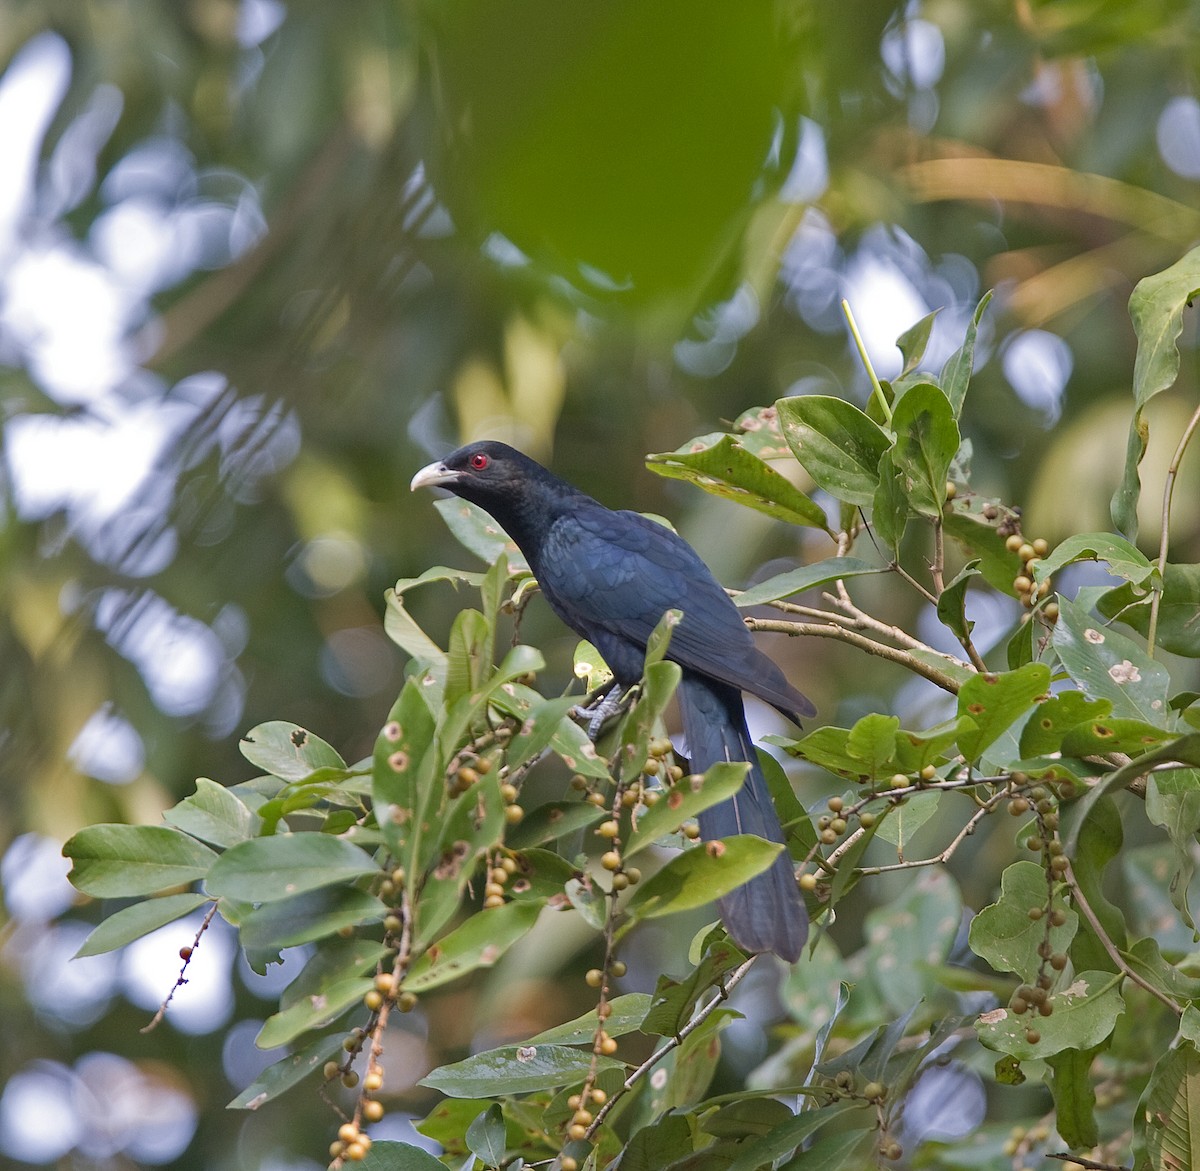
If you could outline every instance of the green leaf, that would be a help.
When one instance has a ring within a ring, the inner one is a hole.
[[[339,1032],[318,1039],[302,1049],[272,1064],[235,1098],[227,1104],[227,1109],[256,1110],[322,1068],[327,1061],[342,1055],[341,1045],[345,1035]]]
[[[1081,723],[1068,730],[1061,740],[1061,750],[1064,755],[1078,758],[1115,752],[1136,756],[1164,742],[1175,738],[1175,734],[1140,720],[1114,718],[1110,717]]]
[[[460,926],[431,946],[414,962],[403,984],[408,991],[418,992],[442,985],[478,968],[490,967],[516,942],[532,928],[542,909],[534,902],[509,902],[503,906],[476,912]]]
[[[644,1033],[667,1037],[674,1037],[691,1018],[696,1005],[709,989],[718,984],[722,977],[743,962],[746,957],[729,939],[719,939],[710,945],[698,965],[681,981],[663,974],[659,976],[650,1008],[644,1015],[641,1028]]]
[[[620,1167],[626,1171],[659,1171],[670,1166],[681,1152],[691,1149],[691,1128],[688,1118],[670,1111],[674,1104],[666,1099],[669,1080],[658,1087],[649,1107],[654,1121],[635,1130],[621,1152]],[[659,1067],[664,1073],[668,1073],[665,1064]]]
[[[927,970],[945,962],[960,928],[962,917],[961,896],[952,878],[945,871],[927,871],[900,899],[871,911],[865,921],[867,941],[866,964],[878,995],[895,1012],[905,1012],[925,995],[928,982]]]
[[[674,452],[654,454],[647,457],[647,466],[659,475],[686,480],[717,496],[735,501],[780,521],[829,531],[824,511],[786,478],[728,434],[715,434],[696,439]]]
[[[1035,1019],[1040,1039],[1032,1045],[1025,1037],[1030,1018],[1013,1014],[1004,1007],[983,1014],[976,1023],[976,1033],[982,1044],[993,1050],[1010,1054],[1021,1061],[1044,1058],[1071,1048],[1088,1049],[1101,1044],[1110,1036],[1118,1018],[1125,1010],[1120,988],[1121,977],[1105,971],[1089,971],[1076,974],[1068,985],[1053,992],[1047,1002],[1052,1006],[1052,1015]]]
[[[360,1003],[363,997],[373,986],[373,979],[366,977],[352,977],[334,984],[319,994],[305,997],[267,1019],[255,1040],[256,1046],[261,1049],[270,1049],[288,1043],[305,1032],[329,1025],[354,1005]]]
[[[63,854],[74,863],[68,878],[79,891],[95,897],[130,897],[153,894],[203,878],[218,858],[214,852],[191,837],[169,827],[102,824],[87,827],[71,837],[63,847]]]
[[[610,683],[613,678],[612,672],[596,647],[588,640],[582,640],[577,644],[573,657],[573,672],[576,677],[582,679],[588,692],[593,691]]]
[[[1135,1144],[1140,1138],[1146,1161],[1139,1160],[1137,1165],[1169,1171],[1194,1167],[1200,1159],[1200,1053],[1192,1041],[1182,1040],[1158,1059],[1134,1117]]]
[[[1114,716],[1136,719],[1158,726],[1167,726],[1170,680],[1166,669],[1148,656],[1141,646],[1110,628],[1105,628],[1075,603],[1060,598],[1060,616],[1054,630],[1053,643],[1060,660],[1081,689],[1093,697],[1111,701]]]
[[[941,389],[928,383],[912,387],[897,401],[891,424],[897,436],[892,453],[893,464],[899,472],[910,507],[921,515],[940,518],[946,495],[946,483],[950,464],[959,448],[961,440],[953,409]]]
[[[899,855],[903,856],[910,847],[912,839],[918,830],[936,814],[940,804],[941,794],[937,791],[914,794],[904,799],[899,805],[885,808],[876,830],[876,836],[895,845]]]
[[[969,323],[962,346],[947,361],[941,373],[941,385],[956,417],[960,416],[974,365],[974,354],[978,329],[985,311],[992,297],[992,291],[988,290],[981,298]]]
[[[205,894],[183,893],[140,902],[109,915],[88,935],[73,958],[79,958],[106,953],[122,947],[180,918],[211,901]]]
[[[899,728],[899,718],[873,713],[858,720],[850,730],[846,743],[846,750],[849,756],[861,764],[869,778],[877,779],[895,772],[896,735]]]
[[[286,1008],[304,997],[319,994],[326,988],[351,977],[361,975],[376,965],[379,960],[390,954],[390,949],[377,940],[361,937],[347,939],[331,939],[315,950],[301,971],[283,991],[280,997],[280,1008]],[[281,904],[271,904],[272,909]]]
[[[238,744],[243,756],[262,770],[290,782],[304,781],[319,771],[327,769],[343,772],[347,767],[340,755],[326,742],[300,726],[287,721],[273,721],[258,725],[245,735]]]
[[[1193,935],[1176,912],[1168,888],[1176,862],[1173,846],[1166,842],[1158,842],[1150,845],[1128,848],[1122,852],[1121,865],[1131,908],[1131,920],[1153,930],[1153,940],[1163,949],[1176,954],[1186,954],[1193,946]],[[1132,950],[1136,953],[1139,947],[1136,943]]]
[[[789,754],[808,761],[836,774],[856,781],[868,779],[863,761],[849,751],[850,729],[826,726],[817,729],[797,740],[786,742],[785,746]]]
[[[341,839],[318,833],[298,833],[251,840],[234,845],[214,862],[208,874],[206,888],[210,894],[250,902],[269,902],[338,883],[348,883],[378,871],[378,866],[364,850]]]
[[[1180,1001],[1200,1001],[1200,979],[1186,975],[1164,958],[1156,939],[1147,937],[1139,940],[1127,951],[1122,951],[1121,955],[1131,970],[1135,972],[1150,986],[1167,996]],[[1191,935],[1187,933],[1187,944],[1191,944]]]
[[[434,501],[434,505],[455,538],[467,549],[489,565],[493,564],[501,555],[505,556],[511,573],[529,572],[529,567],[518,547],[488,513],[472,503],[453,496]]]
[[[558,840],[581,829],[585,829],[610,814],[607,810],[577,800],[569,801],[549,802],[537,807],[516,826],[509,829],[505,836],[505,844],[511,849],[526,849],[551,841]]]
[[[467,607],[458,612],[452,625],[447,648],[447,669],[443,701],[449,706],[483,685],[488,671],[492,664],[494,639],[492,626],[481,612]]]
[[[417,1084],[441,1091],[449,1097],[487,1098],[493,1096],[529,1093],[555,1089],[583,1080],[595,1060],[597,1070],[622,1069],[623,1065],[611,1058],[594,1056],[591,1052],[560,1045],[508,1046],[486,1051],[434,1070]]]
[[[1034,580],[1039,583],[1045,581],[1067,565],[1082,561],[1094,561],[1106,563],[1109,573],[1142,588],[1150,588],[1158,582],[1157,568],[1130,542],[1114,534],[1102,533],[1089,533],[1073,536],[1063,541],[1043,559],[1037,561],[1034,568]]]
[[[164,813],[164,820],[176,828],[213,845],[225,848],[258,835],[261,824],[260,818],[236,796],[223,786],[203,777],[197,779],[195,793]]]
[[[1137,503],[1140,492],[1139,465],[1148,445],[1148,423],[1144,416],[1145,407],[1153,397],[1172,386],[1177,378],[1180,360],[1177,343],[1183,324],[1183,313],[1200,289],[1200,247],[1196,247],[1168,269],[1140,280],[1130,298],[1129,311],[1138,340],[1133,379],[1135,406],[1127,446],[1126,460],[1121,484],[1113,496],[1111,507],[1114,525],[1132,539],[1137,537]]]
[[[861,1129],[832,1134],[819,1138],[782,1167],[779,1171],[848,1171],[869,1166],[877,1147],[877,1136],[868,1117],[863,1117]],[[828,1111],[834,1107],[823,1107]]]
[[[886,451],[878,462],[878,483],[871,501],[871,522],[877,536],[897,560],[900,546],[912,512],[905,486],[904,476],[896,464],[891,451]]]
[[[1128,931],[1122,911],[1108,899],[1104,889],[1104,872],[1109,863],[1119,855],[1123,842],[1122,820],[1116,801],[1105,796],[1085,813],[1077,802],[1064,809],[1067,832],[1063,835],[1073,841],[1072,870],[1083,903],[1089,906],[1110,941],[1118,948],[1125,948]],[[1118,967],[1089,921],[1083,922],[1070,948],[1070,957],[1075,970],[1090,969],[1116,971]],[[1073,832],[1076,819],[1083,820],[1078,833]]]
[[[818,485],[837,499],[862,507],[871,506],[879,479],[879,462],[892,443],[886,433],[856,406],[842,399],[815,395],[802,395],[778,400],[776,404],[782,431],[796,458]]]
[[[737,793],[743,786],[749,767],[746,762],[723,762],[712,765],[704,774],[686,777],[660,795],[660,799],[638,816],[635,826],[624,845],[623,854],[627,859],[666,835],[677,831],[682,823]]]
[[[521,727],[509,744],[507,755],[508,766],[511,770],[536,757],[547,748],[558,731],[563,720],[578,703],[578,697],[564,696],[540,702],[527,714]]]
[[[739,1146],[737,1158],[727,1167],[725,1171],[759,1171],[797,1148],[822,1127],[840,1118],[844,1127],[847,1120],[843,1117],[853,1111],[862,1111],[862,1117],[851,1121],[860,1122],[862,1127],[867,1128],[874,1125],[873,1111],[864,1110],[865,1103],[840,1101],[796,1114],[760,1139],[747,1141]],[[838,1135],[844,1139],[847,1135]]]
[[[440,783],[440,771],[433,747],[435,719],[427,701],[423,684],[411,677],[406,683],[375,743],[372,767],[372,795],[377,822],[394,857],[407,868],[413,868],[419,837],[418,811],[435,783]]]
[[[940,309],[939,308],[928,314],[906,330],[897,338],[896,343],[904,359],[903,366],[899,376],[901,378],[917,369],[926,350],[933,326]]]
[[[345,928],[382,920],[387,912],[383,903],[371,893],[351,887],[322,889],[266,903],[246,914],[240,925],[240,940],[246,951],[262,952],[273,951],[326,938]]]
[[[1170,652],[1194,658],[1200,657],[1200,565],[1189,564],[1183,565],[1167,564],[1160,596],[1156,645]],[[1128,582],[1101,595],[1096,607],[1104,617],[1117,620],[1148,637],[1151,596]]]
[[[384,594],[385,602],[384,629],[387,636],[435,679],[440,682],[444,681],[446,670],[446,654],[419,626],[407,611],[401,593],[389,588]]]
[[[1174,850],[1175,865],[1167,887],[1170,898],[1189,928],[1195,926],[1189,903],[1189,888],[1196,866],[1193,850],[1196,835],[1200,830],[1200,771],[1193,769],[1179,769],[1171,771],[1156,772],[1149,778],[1146,794],[1146,816],[1154,824],[1166,829]]]
[[[1006,537],[999,532],[999,518],[990,518],[984,515],[982,509],[989,503],[977,497],[957,497],[943,515],[944,532],[960,545],[969,557],[978,559],[980,571],[988,583],[1001,592],[1015,597],[1014,580],[1023,567],[1016,553],[1006,548]]]
[[[765,580],[736,596],[733,601],[741,608],[787,598],[802,591],[839,580],[860,576],[888,572],[888,567],[876,565],[851,557],[834,557],[794,569]]]
[[[628,915],[635,920],[655,918],[697,908],[716,900],[768,868],[785,847],[751,835],[738,835],[724,839],[719,839],[685,851],[640,885],[626,907]]]
[[[470,1151],[484,1162],[485,1167],[498,1168],[503,1164],[506,1147],[506,1129],[500,1104],[494,1102],[471,1122],[466,1133],[466,1142]]]
[[[1002,874],[1000,900],[980,911],[971,921],[968,938],[971,950],[998,972],[1014,972],[1025,982],[1035,981],[1042,965],[1037,946],[1046,938],[1047,923],[1030,920],[1028,913],[1031,907],[1045,907],[1048,895],[1046,873],[1041,866],[1029,859],[1011,863]],[[1078,917],[1073,910],[1065,910],[1066,918],[1062,926],[1049,928],[1049,938],[1054,951],[1065,954],[1078,928]]]
[[[1072,690],[1061,692],[1039,704],[1022,729],[1020,740],[1020,750],[1022,757],[1045,755],[1058,751],[1067,732],[1085,721],[1103,719],[1111,713],[1112,705],[1108,699],[1092,700],[1079,691]]]
[[[939,620],[961,640],[965,640],[969,637],[974,624],[966,619],[965,612],[966,592],[971,579],[980,575],[978,558],[967,563],[963,568],[944,588],[937,601],[936,610]]]
[[[607,1002],[610,1012],[603,1022],[603,1027],[610,1036],[616,1037],[639,1031],[651,1005],[652,997],[645,993],[630,993],[617,996]],[[592,1010],[568,1022],[546,1029],[529,1040],[530,1045],[554,1044],[569,1045],[592,1044],[599,1024],[597,1010]]]
[[[362,1171],[445,1171],[445,1165],[424,1149],[404,1143],[392,1141],[380,1141],[374,1143],[363,1160],[356,1165]]]
[[[968,762],[977,760],[985,749],[1032,708],[1037,698],[1047,692],[1050,684],[1050,670],[1044,663],[1030,663],[1014,671],[996,674],[975,674],[963,684],[958,696],[958,715],[970,718],[976,726],[960,735],[958,744]]]
[[[621,778],[626,784],[636,780],[641,774],[642,766],[648,757],[650,740],[657,722],[662,716],[677,688],[681,677],[681,669],[678,664],[668,661],[650,662],[644,669],[641,693],[631,710],[627,713],[621,728]]]
[[[1092,1063],[1100,1047],[1084,1051],[1071,1047],[1046,1059],[1052,1070],[1050,1083],[1055,1105],[1055,1126],[1064,1143],[1072,1149],[1093,1147],[1100,1141],[1095,1116],[1096,1094],[1090,1072]]]

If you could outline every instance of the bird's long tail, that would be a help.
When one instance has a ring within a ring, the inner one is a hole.
[[[749,761],[751,766],[742,789],[732,798],[699,814],[700,834],[706,841],[738,834],[752,834],[774,842],[784,842],[784,834],[770,798],[767,784],[748,733],[741,695],[736,689],[685,672],[677,693],[692,770],[699,773],[718,761]],[[727,931],[741,947],[751,952],[772,952],[793,963],[799,958],[807,937],[808,916],[795,880],[791,859],[785,849],[767,870],[720,899],[718,903]]]

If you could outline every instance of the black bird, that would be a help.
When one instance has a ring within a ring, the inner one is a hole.
[[[673,630],[666,656],[683,668],[678,698],[692,768],[698,773],[718,761],[748,761],[752,768],[736,796],[700,814],[700,832],[706,840],[744,833],[783,843],[784,835],[748,732],[741,694],[744,690],[760,697],[793,721],[816,713],[810,701],[790,685],[778,667],[757,648],[738,611],[694,550],[668,529],[631,511],[612,511],[503,442],[473,443],[418,471],[410,487],[441,486],[488,511],[520,548],[552,609],[571,629],[597,647],[624,689],[641,679],[647,639],[667,609],[681,609],[684,618]],[[751,952],[771,951],[792,963],[798,959],[807,936],[807,915],[786,849],[769,869],[718,901],[726,928],[739,945]]]

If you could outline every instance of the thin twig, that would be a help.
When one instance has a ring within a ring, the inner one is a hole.
[[[912,650],[918,650],[934,654],[941,653],[897,626],[883,622],[862,610],[849,598],[848,594],[844,597],[825,594],[826,599],[844,611],[852,620],[855,628],[872,630],[889,638]]]
[[[151,1032],[163,1020],[166,1011],[177,989],[187,982],[185,975],[192,959],[203,935],[208,928],[218,909],[218,903],[214,901],[205,916],[196,934],[191,946],[184,949],[183,963],[176,981],[174,985],[150,1022],[139,1030],[143,1034]]]
[[[886,399],[858,328],[848,301],[842,298],[841,305],[861,361],[871,381],[873,395],[879,405],[886,424],[890,425],[892,420],[892,410]]]
[[[1128,1166],[1095,1161],[1080,1155],[1068,1152],[1060,1153],[1048,1153],[1044,1156],[1051,1159],[1073,1162],[1090,1171],[1129,1171]]]
[[[1172,1010],[1176,1016],[1182,1016],[1183,1009],[1174,1000],[1151,985],[1129,966],[1112,940],[1108,935],[1082,891],[1074,875],[1073,868],[1068,861],[1065,877],[1071,889],[1073,901],[1090,925],[1107,953],[1117,966],[1120,972]]]
[[[947,863],[965,839],[973,834],[983,818],[992,812],[996,804],[1008,797],[1008,793],[999,793],[979,807],[959,832],[940,853],[925,859],[913,860],[892,864],[859,868],[862,875],[877,875],[893,871],[906,870]]]
[[[890,647],[834,624],[794,623],[768,619],[746,618],[745,622],[750,629],[786,634],[793,637],[805,635],[837,639],[859,648],[871,654],[896,663],[932,682],[950,694],[957,695],[960,689],[960,683],[949,675],[903,651]]]
[[[1165,478],[1160,533],[1160,543],[1158,561],[1158,572],[1165,588],[1165,581],[1169,536],[1169,523],[1174,487],[1183,456],[1200,422],[1200,406],[1198,406],[1191,417],[1182,435],[1169,464]],[[1162,590],[1158,588],[1152,592],[1147,638],[1148,654],[1153,658],[1155,646]]]
[[[729,995],[750,969],[758,956],[751,956],[735,969],[719,987],[717,994],[690,1019],[683,1027],[631,1073],[620,1088],[601,1107],[587,1131],[586,1140],[591,1140],[614,1105],[624,1094],[628,1092],[652,1069],[703,1023]]]

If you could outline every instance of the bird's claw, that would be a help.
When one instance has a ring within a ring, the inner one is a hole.
[[[589,739],[595,742],[607,722],[621,712],[623,705],[631,689],[624,689],[614,684],[589,705],[578,705],[571,710],[572,717],[584,723]]]

